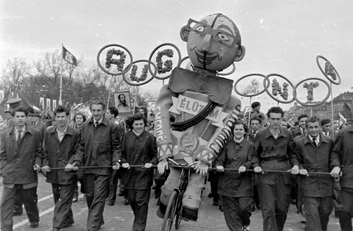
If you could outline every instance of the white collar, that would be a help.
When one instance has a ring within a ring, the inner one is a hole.
[[[99,125],[100,124],[101,124],[103,119],[103,116],[98,120],[93,119],[95,124],[97,121]]]
[[[315,136],[315,140],[316,144],[319,144],[320,140],[320,136],[319,134],[316,138]],[[311,142],[313,142],[313,137],[309,135],[308,135]]]
[[[23,128],[18,130],[15,126],[14,128],[15,128],[16,135],[19,131],[24,132],[26,131],[26,127],[24,126]]]

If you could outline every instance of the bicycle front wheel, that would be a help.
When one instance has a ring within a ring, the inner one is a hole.
[[[177,191],[173,191],[170,197],[166,210],[164,217],[161,231],[170,231],[172,227],[174,220],[177,208],[177,203],[178,193]]]

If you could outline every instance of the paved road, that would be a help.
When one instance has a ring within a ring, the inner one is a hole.
[[[224,218],[223,213],[219,211],[218,207],[212,205],[212,199],[208,198],[209,188],[207,184],[202,201],[201,208],[199,212],[199,218],[197,222],[190,222],[182,221],[179,231],[211,231],[228,230]],[[53,207],[53,199],[51,193],[51,188],[50,184],[46,183],[44,177],[40,174],[38,191],[40,215],[41,215],[40,226],[36,229],[30,229],[26,215],[14,217],[14,230],[18,231],[22,230],[26,231],[30,230],[43,231],[48,231],[52,230]],[[133,218],[133,214],[129,206],[123,205],[123,197],[118,197],[116,204],[113,206],[106,205],[104,213],[105,224],[102,226],[101,231],[107,231],[111,230],[126,231],[131,230]],[[73,208],[75,223],[72,227],[61,230],[65,231],[86,231],[87,205],[81,194],[79,201],[73,204]],[[160,230],[162,220],[155,215],[157,208],[155,199],[152,192],[150,203],[147,227],[146,231],[155,231]],[[299,222],[299,218],[295,213],[295,208],[291,205],[284,231],[305,231],[304,225]],[[256,210],[252,215],[251,220],[250,230],[257,231],[262,230],[262,219],[260,211]],[[328,230],[333,231],[339,231],[338,219],[331,215]],[[0,183],[0,195],[1,197],[3,188]]]

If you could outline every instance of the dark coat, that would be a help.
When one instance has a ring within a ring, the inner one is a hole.
[[[330,173],[332,164],[331,153],[333,146],[333,142],[331,138],[327,136],[320,134],[320,141],[317,147],[312,143],[308,136],[301,137],[295,140],[298,157],[299,161],[299,169],[305,169],[309,172],[325,172]],[[333,192],[333,187],[334,179],[329,175],[318,175],[312,174],[308,176],[300,176],[300,187],[302,191],[304,196],[311,197],[322,197],[331,196]]]
[[[84,169],[84,174],[88,174],[91,173],[99,175],[110,175],[112,170],[111,166],[120,161],[121,157],[121,143],[119,139],[119,135],[118,126],[104,117],[101,123],[96,128],[94,125],[93,118],[85,122],[82,127],[80,141],[78,149],[77,149],[74,161],[80,166],[94,166],[107,167],[105,168],[96,168]]]
[[[219,173],[218,184],[218,194],[224,196],[233,197],[252,196],[253,194],[252,174],[248,172],[243,173],[239,173],[236,171],[227,171]],[[253,151],[254,147],[252,143],[244,139],[240,144],[236,144],[233,139],[227,143],[225,147],[221,153],[215,161],[215,166],[222,166],[225,168],[229,168],[233,169],[238,170],[240,166],[244,166],[248,169],[251,165],[251,155]]]
[[[33,168],[35,164],[40,166],[42,161],[43,154],[43,150],[42,150],[40,133],[36,130],[26,125],[26,131],[22,138],[20,145],[18,145],[15,136],[14,126],[4,131],[2,135],[2,139],[0,153],[0,162],[1,170],[3,177],[3,183],[8,184],[29,184],[38,182],[37,173]]]
[[[252,157],[253,166],[255,167],[260,166],[262,169],[267,170],[273,169],[274,170],[289,170],[290,166],[286,165],[287,169],[277,169],[278,165],[273,166],[271,165],[262,165],[263,161],[269,160],[271,159],[275,159],[283,161],[288,160],[292,166],[294,165],[298,165],[297,155],[296,155],[294,142],[290,132],[286,129],[280,127],[280,132],[276,140],[270,131],[269,127],[262,130],[257,133],[255,139],[254,144],[255,148]]]
[[[253,131],[253,130],[250,129],[249,134],[248,132],[247,140],[253,143],[254,143],[255,137],[258,132],[259,132],[258,130],[256,134],[255,135]]]
[[[341,130],[338,133],[335,140],[334,147],[332,153],[334,161],[333,160],[333,165],[336,166],[340,166],[342,173],[340,180],[341,187],[343,187],[353,189],[353,127],[349,127]]]
[[[123,142],[122,149],[122,163],[128,163],[131,165],[145,165],[146,163],[157,164],[157,151],[156,140],[154,136],[149,132],[145,131],[138,136],[132,131],[128,131],[125,135]],[[124,187],[128,189],[148,189],[152,186],[153,180],[153,168],[148,169],[141,167],[143,168],[137,168],[123,169],[122,174],[122,182]]]
[[[65,136],[60,143],[57,133],[57,126],[51,126],[47,128],[44,137],[44,151],[43,166],[48,166],[52,168],[63,167],[68,163],[72,163],[74,159],[74,155],[79,143],[80,136],[80,132],[68,126]],[[63,170],[52,170],[47,173],[47,177],[46,181],[49,183],[52,183],[65,185],[72,184],[74,179],[74,175],[73,174],[62,169]]]

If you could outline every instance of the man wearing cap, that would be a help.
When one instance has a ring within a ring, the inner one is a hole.
[[[40,166],[42,159],[42,149],[40,135],[38,131],[26,125],[28,112],[24,107],[18,107],[13,111],[15,125],[5,131],[1,138],[0,159],[0,166],[3,177],[3,183],[4,187],[2,196],[0,209],[1,215],[1,230],[5,231],[9,231],[13,230],[13,210],[16,191],[19,191],[24,203],[28,218],[30,222],[30,227],[34,228],[38,227],[39,221],[39,215],[37,203],[38,199],[37,194],[38,177],[36,171],[40,171]]]
[[[30,123],[33,128],[37,129],[40,133],[42,137],[42,141],[44,138],[44,134],[46,130],[47,126],[40,120],[40,112],[35,112],[32,114],[31,121],[33,123]]]
[[[249,111],[245,116],[245,120],[249,121],[250,119],[250,122],[253,118],[257,117],[261,120],[261,124],[264,125],[265,123],[265,119],[266,119],[264,114],[261,112],[260,111],[261,105],[260,103],[256,101],[257,102],[253,102],[251,105],[252,111],[251,109],[250,114],[249,116]]]
[[[6,110],[5,113],[5,119],[3,123],[5,123],[3,124],[7,126],[5,127],[9,127],[7,128],[14,126],[14,123],[12,114],[10,110]]]

